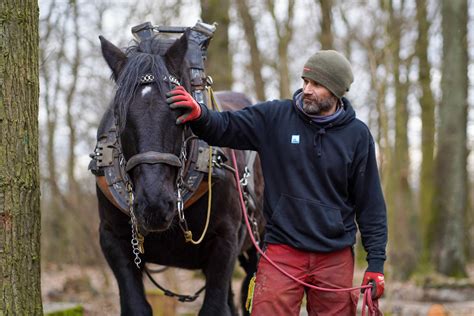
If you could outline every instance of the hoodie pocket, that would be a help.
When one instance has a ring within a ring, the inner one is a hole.
[[[292,237],[301,236],[312,239],[326,240],[340,237],[345,234],[345,229],[340,210],[317,201],[293,197],[285,194],[282,194],[278,202],[274,213],[271,219],[272,225],[278,227],[282,231]]]

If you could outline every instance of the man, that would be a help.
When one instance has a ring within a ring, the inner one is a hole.
[[[387,236],[386,211],[376,163],[374,141],[367,126],[355,117],[355,113],[349,101],[343,96],[354,80],[349,61],[337,51],[318,51],[308,59],[302,72],[303,88],[296,91],[292,100],[276,100],[261,103],[236,112],[214,112],[199,104],[181,87],[172,90],[167,101],[172,109],[181,109],[184,113],[176,119],[178,124],[190,122],[194,132],[211,145],[258,151],[265,179],[264,212],[267,222],[265,233],[265,251],[268,256],[292,275],[308,283],[327,288],[345,288],[352,287],[354,263],[353,247],[358,225],[367,255],[368,266],[362,284],[374,284],[374,298],[378,299],[384,292],[383,269]],[[307,295],[307,308],[309,315],[355,315],[358,296],[355,292],[323,292],[304,287],[282,274],[262,258],[258,265],[253,303],[252,315],[299,315],[301,302],[305,291]]]

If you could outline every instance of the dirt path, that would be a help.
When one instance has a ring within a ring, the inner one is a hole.
[[[120,309],[118,291],[115,279],[108,267],[84,267],[69,265],[61,267],[50,265],[42,268],[42,285],[43,301],[45,305],[54,302],[69,302],[81,304],[85,311],[84,315],[120,315]],[[436,289],[424,290],[410,283],[388,282],[386,290],[387,295],[380,303],[382,310],[389,315],[418,316],[427,315],[430,308],[435,304],[442,304],[451,316],[474,316],[474,288],[467,287],[456,290],[450,289]],[[192,294],[205,284],[201,274],[197,272],[174,269],[170,269],[163,273],[156,275],[157,280],[163,285],[171,290],[186,294]],[[196,315],[202,302],[203,296],[191,303],[177,303],[171,299],[171,304],[176,306],[176,315],[183,316]],[[233,284],[236,303],[240,292],[240,277],[235,277]],[[147,279],[144,284],[147,289],[155,289]],[[303,305],[301,315],[307,315]],[[359,272],[354,279],[358,279]]]

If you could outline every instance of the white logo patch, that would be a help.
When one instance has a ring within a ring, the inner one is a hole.
[[[291,139],[291,143],[294,144],[299,144],[300,142],[300,135],[292,135]]]

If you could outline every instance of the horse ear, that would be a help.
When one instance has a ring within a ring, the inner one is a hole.
[[[113,74],[113,79],[116,81],[121,71],[127,60],[127,56],[117,47],[102,36],[99,36],[101,43],[102,54],[108,65],[111,69]]]
[[[188,39],[190,31],[190,28],[188,28],[179,39],[176,40],[173,44],[166,52],[164,56],[170,72],[176,75],[181,76],[182,67],[183,63],[188,47]]]

